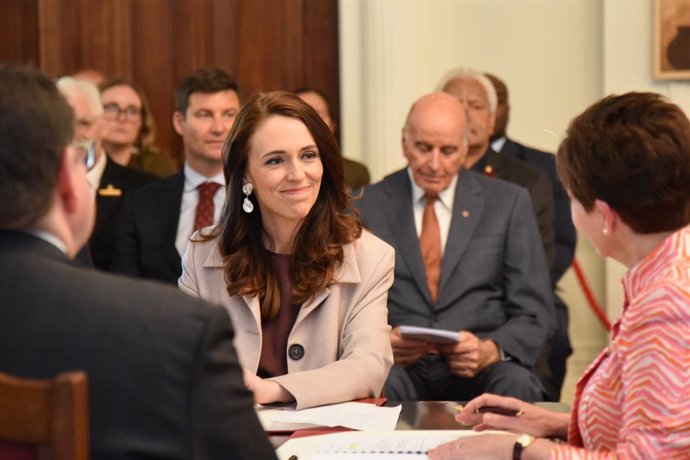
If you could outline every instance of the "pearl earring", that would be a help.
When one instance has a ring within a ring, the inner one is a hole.
[[[602,231],[604,235],[608,235],[609,233],[609,232],[608,228],[604,227]]]
[[[254,209],[253,203],[248,199],[253,190],[253,187],[251,183],[247,183],[243,185],[242,190],[245,196],[242,206],[243,210],[247,213],[251,213]]]

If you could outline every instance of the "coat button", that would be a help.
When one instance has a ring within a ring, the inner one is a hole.
[[[300,360],[304,355],[304,348],[302,345],[298,344],[294,344],[289,347],[288,352],[290,358],[294,360]]]

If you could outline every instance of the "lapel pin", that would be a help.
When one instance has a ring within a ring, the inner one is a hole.
[[[470,214],[469,211],[465,210],[463,210],[461,214],[465,218],[469,217]]]
[[[122,195],[122,190],[113,186],[112,184],[108,184],[105,188],[102,188],[98,190],[98,194],[101,196],[108,197],[118,197]]]

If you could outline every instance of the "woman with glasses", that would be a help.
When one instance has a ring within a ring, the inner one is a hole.
[[[104,112],[104,126],[103,145],[110,158],[118,164],[161,177],[166,177],[178,172],[172,160],[154,145],[155,131],[155,125],[144,93],[135,83],[122,79],[112,79],[103,83],[100,88]]]

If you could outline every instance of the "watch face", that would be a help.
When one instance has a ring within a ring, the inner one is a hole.
[[[522,434],[517,438],[516,442],[520,444],[523,448],[528,446],[534,441],[535,437],[527,434]]]

